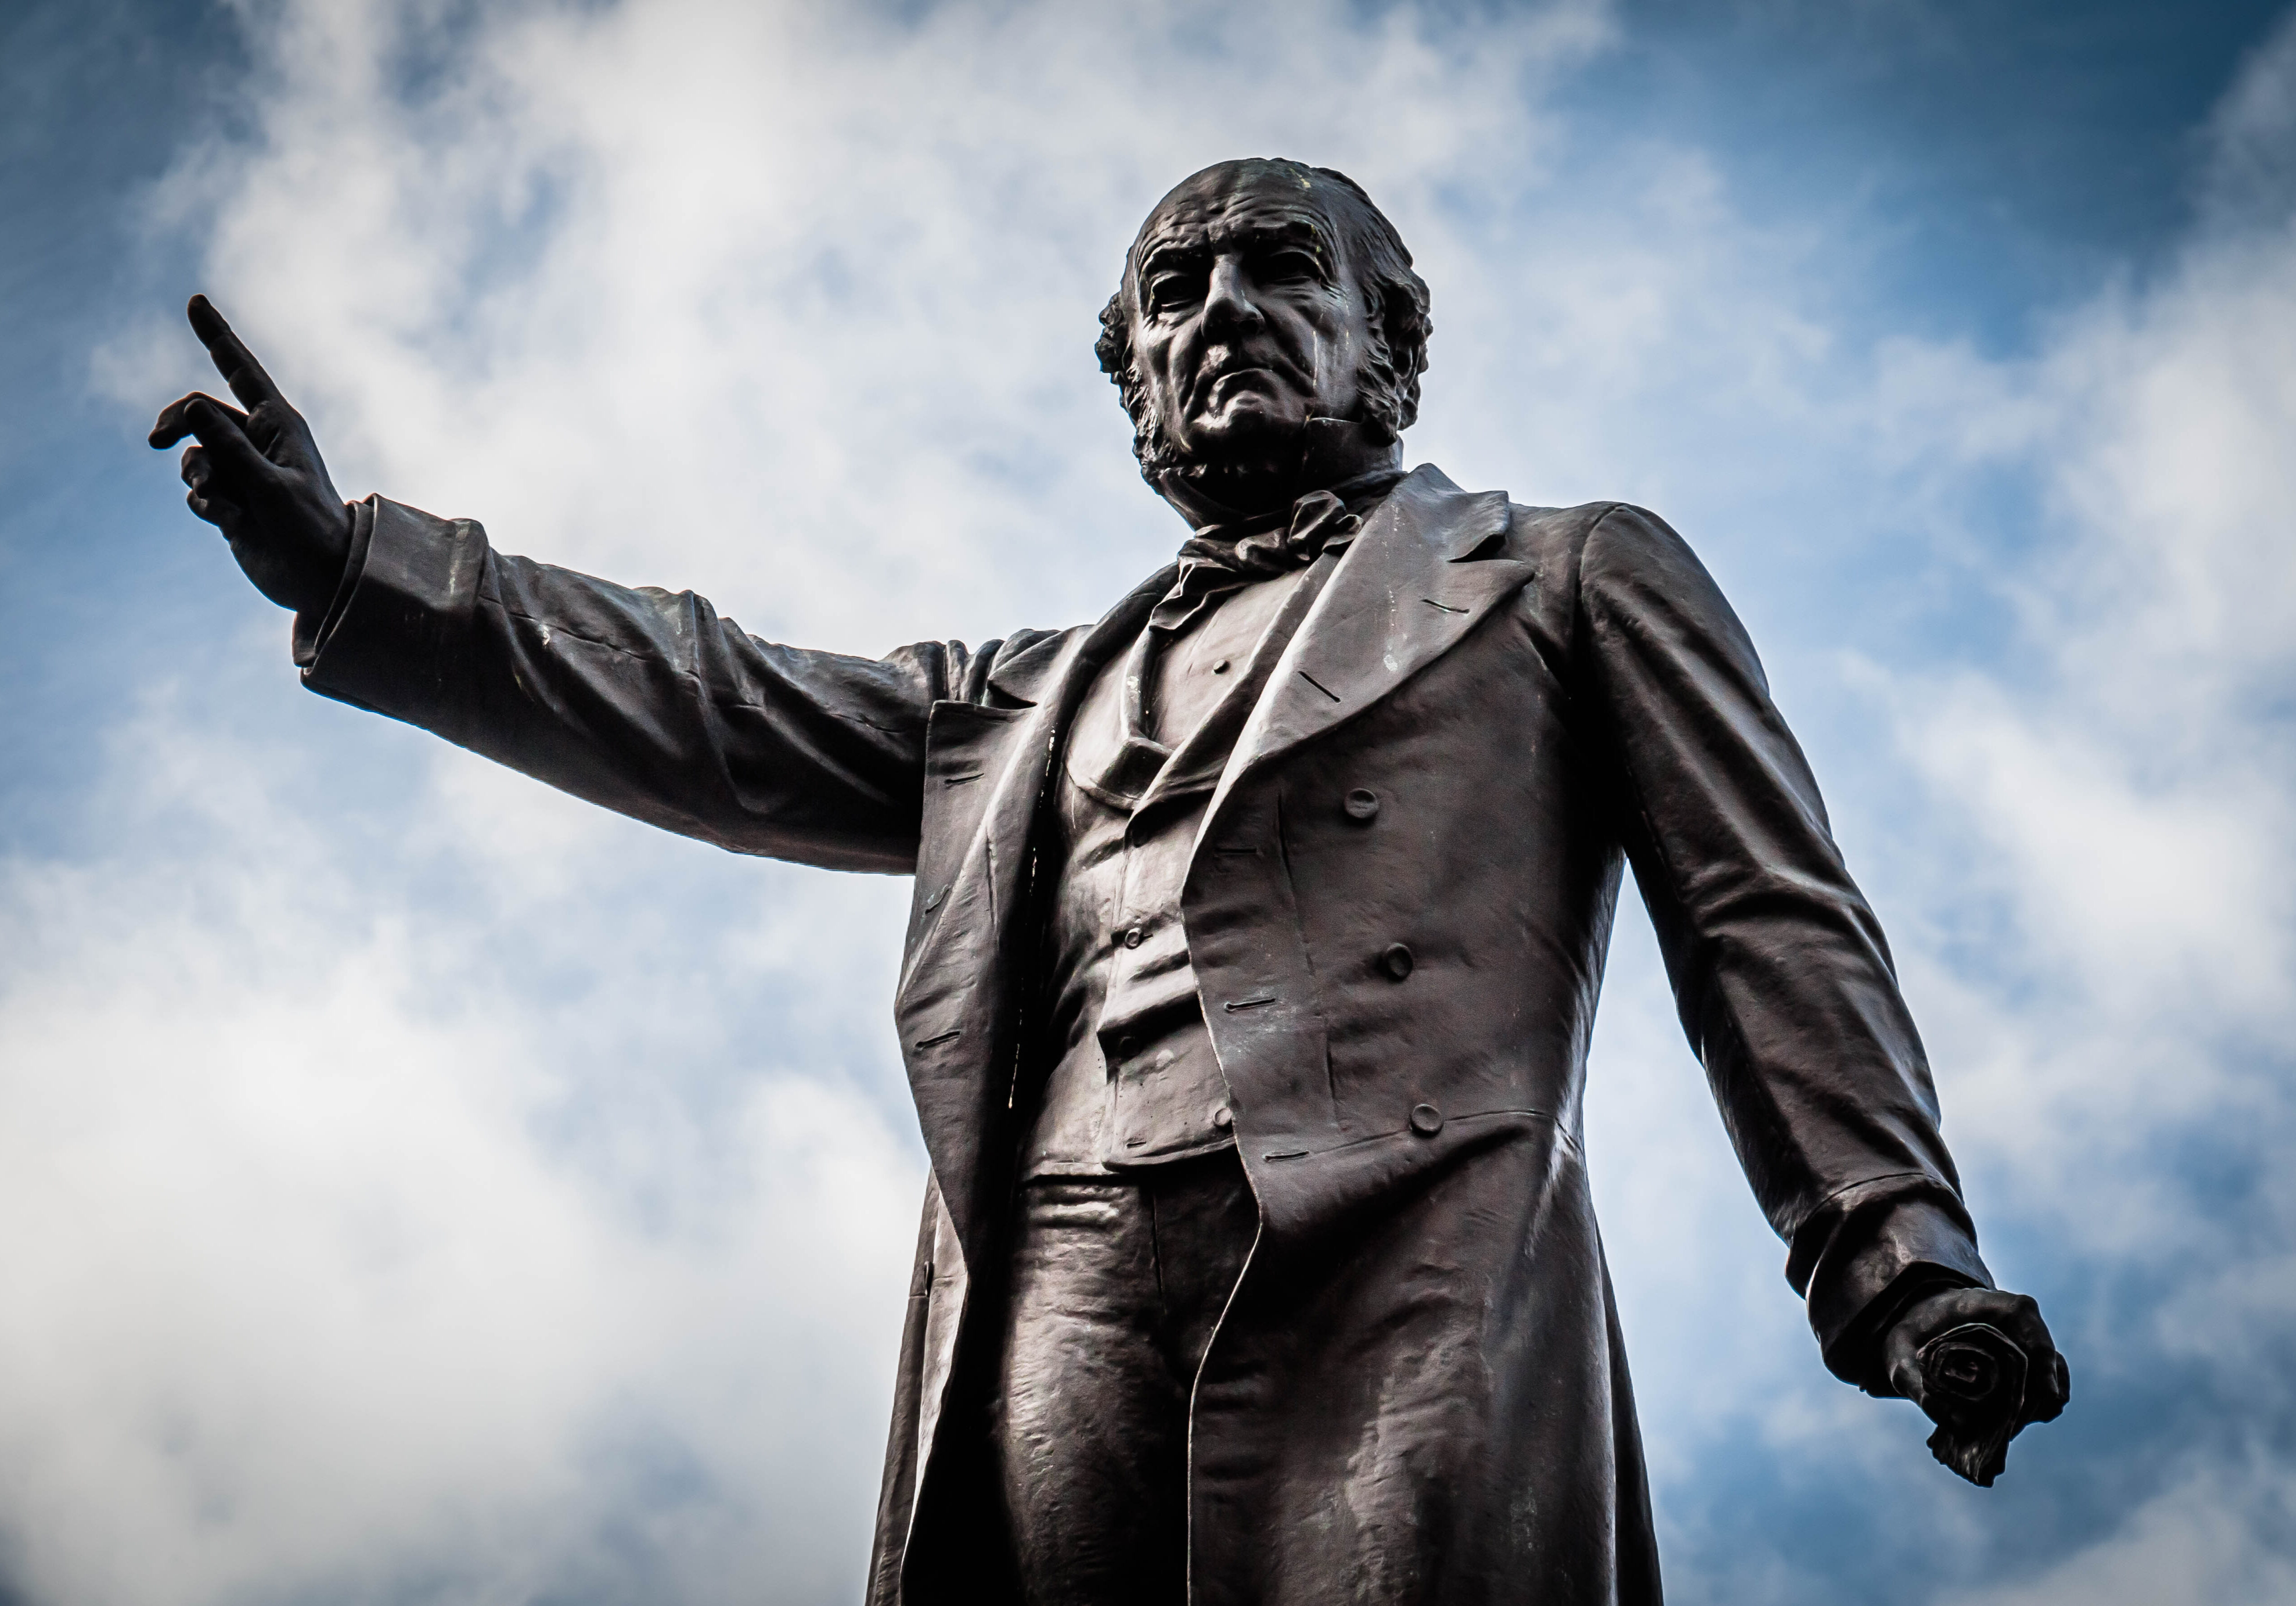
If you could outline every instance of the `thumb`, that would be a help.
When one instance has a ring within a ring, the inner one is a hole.
[[[1898,1394],[1919,1405],[1924,1405],[1925,1382],[1917,1344],[1910,1324],[1902,1321],[1893,1325],[1885,1340],[1882,1360],[1884,1376]]]

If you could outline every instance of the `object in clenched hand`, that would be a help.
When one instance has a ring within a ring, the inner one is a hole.
[[[1985,1323],[1968,1323],[1932,1338],[1919,1352],[1927,1409],[1939,1425],[1928,1442],[1935,1458],[1969,1481],[1988,1487],[2005,1464],[2007,1445],[2024,1422],[2029,1360],[2021,1348],[2001,1331]]]

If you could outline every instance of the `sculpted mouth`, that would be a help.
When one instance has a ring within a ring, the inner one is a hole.
[[[1207,388],[1215,397],[1224,389],[1234,389],[1239,382],[1256,379],[1264,383],[1278,382],[1278,375],[1270,368],[1260,365],[1249,365],[1226,370],[1210,376]]]
[[[1201,375],[1196,385],[1196,410],[1211,409],[1240,391],[1278,390],[1283,387],[1284,378],[1277,369],[1265,363],[1238,362],[1221,365]]]

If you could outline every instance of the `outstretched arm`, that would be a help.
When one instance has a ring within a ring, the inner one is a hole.
[[[1751,642],[1718,588],[1679,537],[1652,515],[1619,507],[1591,530],[1581,553],[1578,637],[1616,767],[1622,833],[1660,939],[1680,1013],[1759,1200],[1790,1249],[1787,1266],[1833,1371],[1877,1394],[1904,1393],[1961,1432],[1970,1419],[1923,1379],[1923,1347],[1968,1323],[1988,1324],[2021,1348],[2030,1364],[2013,1425],[2055,1416],[2066,1398],[2066,1372],[2032,1300],[1991,1288],[1940,1133],[1935,1089],[1877,921],[1844,866],[1807,762],[1774,705]]]
[[[775,645],[751,638],[693,594],[629,588],[493,551],[475,521],[440,519],[376,496],[347,507],[336,494],[307,425],[204,297],[192,302],[191,321],[246,412],[196,392],[168,406],[151,435],[155,447],[198,436],[182,465],[193,512],[222,529],[242,568],[268,598],[296,611],[296,658],[314,691],[407,721],[591,801],[725,848],[836,868],[906,872],[917,848],[926,720],[936,700],[980,700],[1000,643],[972,654],[959,643],[925,643],[873,660]]]

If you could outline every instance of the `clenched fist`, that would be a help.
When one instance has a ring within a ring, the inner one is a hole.
[[[2008,1442],[2027,1425],[2055,1420],[2070,1400],[2070,1371],[2031,1298],[1987,1288],[1939,1291],[1919,1299],[1900,1316],[1885,1337],[1882,1360],[1890,1388],[1921,1406],[1939,1429],[1929,1443],[1937,1459],[1972,1482],[1989,1486],[2005,1464]],[[1932,1348],[1958,1341],[1964,1353],[1958,1369],[1948,1356],[1932,1356]]]

